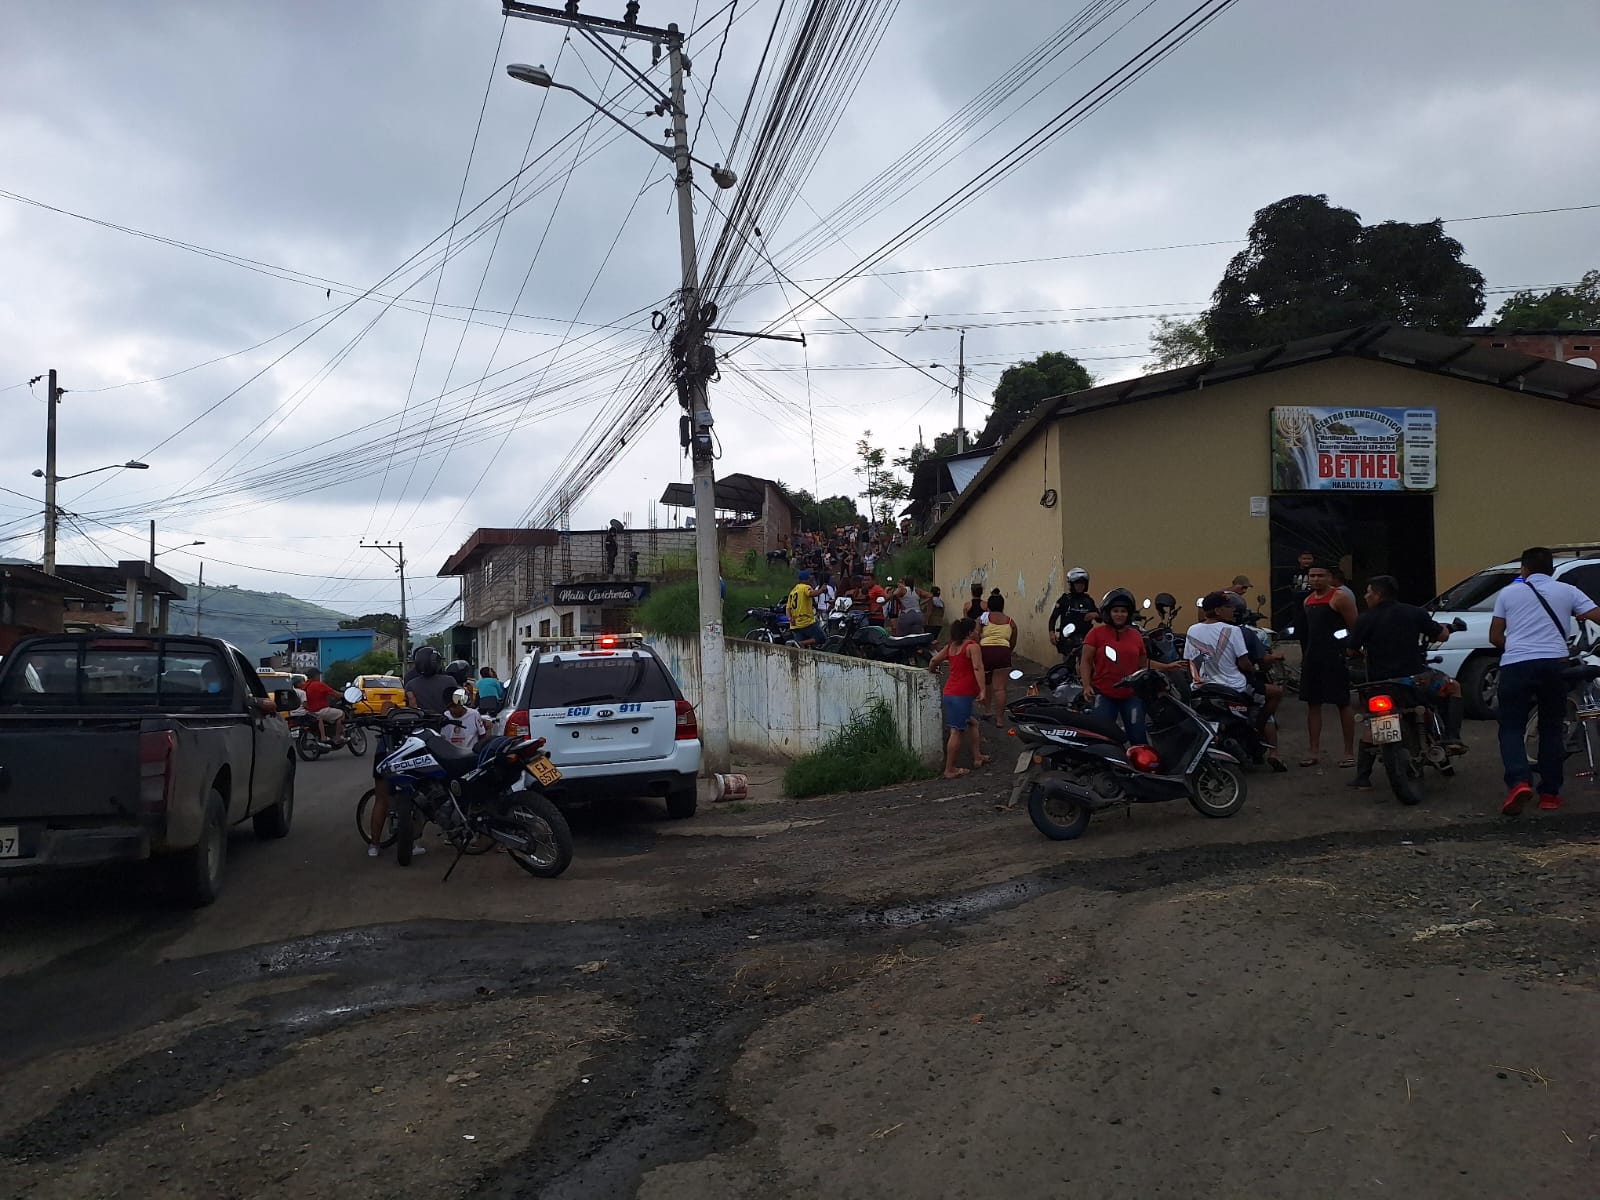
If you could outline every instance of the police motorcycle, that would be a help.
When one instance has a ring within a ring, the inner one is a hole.
[[[398,863],[409,866],[416,837],[425,823],[433,822],[458,853],[443,877],[447,880],[463,856],[477,856],[502,848],[521,869],[536,877],[553,878],[565,872],[573,856],[572,834],[565,818],[544,793],[562,777],[543,748],[546,740],[496,735],[474,749],[455,746],[438,730],[452,722],[448,714],[431,714],[409,708],[394,708],[381,716],[355,718],[382,731],[384,748],[374,770],[388,783],[392,798],[394,839]],[[363,697],[361,689],[353,686],[344,693],[349,703],[358,704]]]
[[[1006,706],[1013,730],[1023,745],[1014,768],[1013,804],[1026,791],[1030,818],[1041,833],[1054,840],[1071,840],[1083,835],[1094,813],[1131,805],[1185,799],[1205,817],[1233,817],[1246,801],[1247,784],[1239,759],[1218,747],[1216,727],[1178,697],[1165,672],[1148,666],[1121,680],[1144,704],[1149,744],[1131,745],[1120,725],[1043,696],[1024,696]],[[1115,663],[1116,651],[1108,647],[1105,654]]]

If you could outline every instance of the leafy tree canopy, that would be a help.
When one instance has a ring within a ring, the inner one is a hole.
[[[994,392],[994,406],[988,420],[974,442],[974,446],[993,446],[1003,440],[1045,399],[1085,389],[1093,385],[1094,379],[1078,360],[1063,352],[1045,352],[1034,359],[1006,368]]]
[[[1580,282],[1572,289],[1558,287],[1542,293],[1529,291],[1518,292],[1504,302],[1496,313],[1495,328],[1501,331],[1528,330],[1567,330],[1600,328],[1600,270],[1590,270],[1584,274]]]
[[[370,629],[398,640],[402,633],[402,622],[398,615],[390,613],[372,613],[353,618],[339,620],[338,629]]]
[[[852,498],[845,496],[837,495],[818,500],[808,490],[791,488],[779,480],[779,485],[802,511],[802,528],[811,531],[831,531],[836,528],[858,522],[862,519]]]
[[[1256,212],[1246,247],[1230,261],[1203,319],[1204,332],[1217,353],[1230,354],[1376,321],[1393,320],[1411,327],[1456,333],[1469,324],[1482,309],[1484,279],[1481,273],[1462,261],[1463,246],[1445,234],[1440,221],[1417,223],[1386,222],[1364,227],[1354,211],[1329,204],[1325,195],[1288,196]]]
[[[1158,319],[1156,330],[1151,334],[1151,352],[1158,367],[1162,370],[1197,364],[1218,356],[1206,329],[1205,321],[1202,317],[1187,321],[1167,318]]]

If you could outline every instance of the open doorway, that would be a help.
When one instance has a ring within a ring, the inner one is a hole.
[[[1376,574],[1392,574],[1399,582],[1401,600],[1421,605],[1436,594],[1433,506],[1432,494],[1358,493],[1309,493],[1272,496],[1269,509],[1274,621],[1278,629],[1297,621],[1293,583],[1299,553],[1309,551],[1319,559],[1342,566],[1359,601],[1367,579]]]

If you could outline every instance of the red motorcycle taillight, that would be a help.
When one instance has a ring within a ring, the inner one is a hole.
[[[1153,747],[1146,745],[1135,745],[1128,750],[1128,760],[1136,770],[1148,773],[1157,771],[1161,765],[1160,755]]]
[[[1394,701],[1390,696],[1383,694],[1370,696],[1367,702],[1367,708],[1370,713],[1383,714],[1392,712],[1395,707]]]

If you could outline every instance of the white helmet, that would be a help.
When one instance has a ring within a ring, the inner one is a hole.
[[[1079,567],[1072,567],[1067,574],[1067,579],[1069,583],[1074,582],[1088,582],[1090,577],[1086,569]]]

